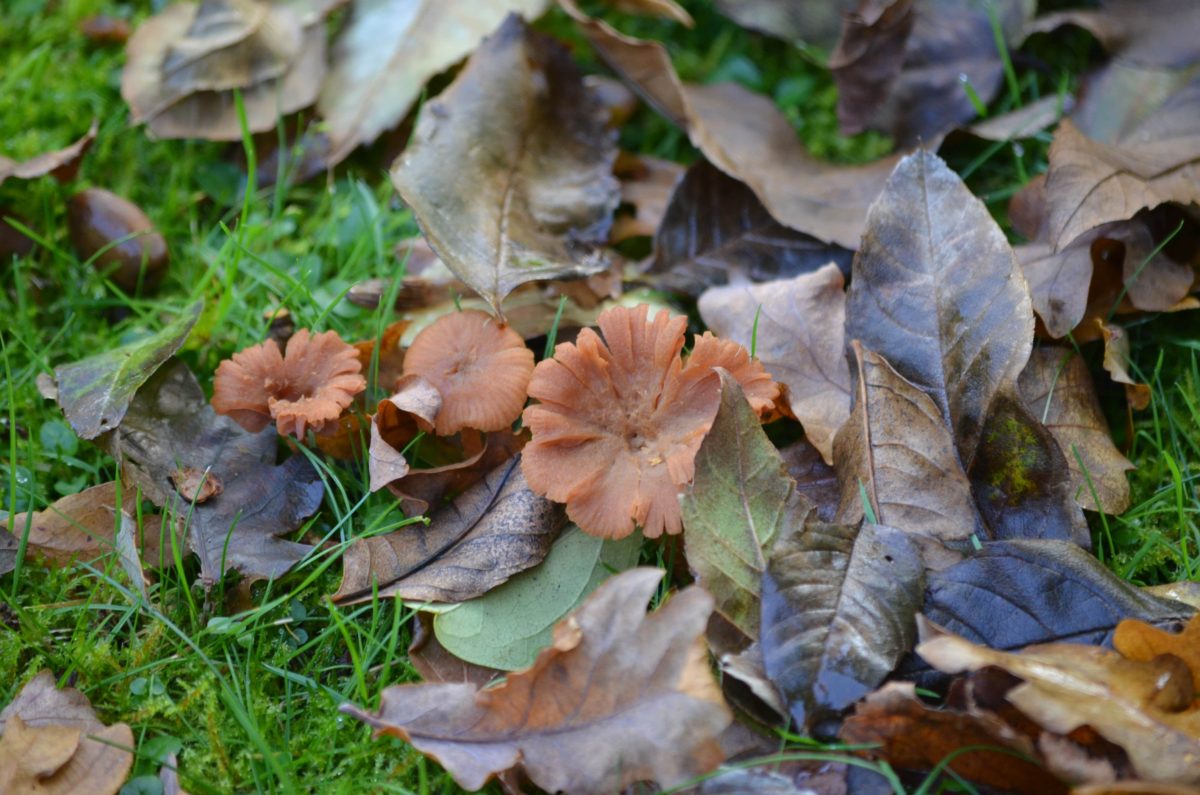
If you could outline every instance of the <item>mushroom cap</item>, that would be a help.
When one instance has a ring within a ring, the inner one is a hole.
[[[506,430],[520,415],[526,399],[526,392],[534,367],[534,355],[525,345],[523,339],[510,327],[501,325],[489,314],[476,310],[447,313],[418,334],[405,354],[404,375],[421,375],[441,393],[442,403],[436,419],[435,432],[445,437],[466,428],[486,431]]]
[[[282,355],[274,339],[245,349],[219,365],[216,372],[212,405],[218,413],[228,415],[249,432],[261,431],[271,419],[275,419],[278,433],[303,438],[307,427],[319,433],[327,427],[335,427],[339,415],[365,387],[356,349],[345,342],[333,331],[312,335],[304,328],[292,335],[287,345],[286,355]]]
[[[617,307],[605,311],[598,320],[604,339],[588,328],[580,332],[576,342],[557,345],[555,357],[537,364],[528,393],[541,402],[526,409],[523,420],[533,435],[523,454],[522,469],[532,490],[566,505],[568,516],[588,533],[605,538],[625,538],[640,524],[647,538],[682,532],[682,523],[678,500],[679,491],[693,478],[695,456],[714,419],[719,399],[719,379],[711,367],[684,368],[680,356],[687,322],[684,317],[671,317],[664,309],[648,320],[649,306]]]
[[[718,338],[707,330],[703,335],[695,335],[693,348],[684,365],[685,369],[700,367],[710,370],[714,367],[721,367],[728,371],[742,388],[752,409],[762,418],[774,409],[782,387],[775,382],[757,358],[752,358],[744,346],[732,340]]]

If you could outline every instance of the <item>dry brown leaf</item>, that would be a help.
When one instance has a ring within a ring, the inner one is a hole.
[[[832,462],[833,436],[849,416],[851,397],[851,378],[844,354],[845,293],[843,276],[837,265],[829,264],[813,273],[789,279],[750,285],[731,285],[708,289],[697,303],[705,324],[720,336],[749,347],[757,319],[756,355],[771,375],[786,387],[789,410],[804,426],[807,438],[821,453],[826,462]]]
[[[470,684],[426,684],[393,686],[385,689],[378,714],[346,704],[342,710],[375,727],[377,733],[400,737],[444,766],[463,788],[474,790],[505,771],[521,770],[543,790],[599,795],[614,792],[633,782],[652,780],[667,788],[714,769],[723,757],[717,737],[732,720],[707,661],[702,633],[713,606],[711,597],[696,586],[676,595],[649,617],[644,610],[663,575],[662,570],[641,568],[614,576],[555,628],[553,642],[527,670],[510,674],[503,684],[483,691]]]
[[[1077,25],[1091,32],[1110,53],[1125,62],[1162,68],[1181,68],[1193,65],[1200,59],[1200,46],[1194,33],[1200,24],[1200,6],[1189,0],[1103,0],[1098,9],[1072,9],[1050,14],[1035,21],[1029,32],[1046,32],[1066,24]]]
[[[74,179],[83,158],[97,135],[98,121],[93,120],[88,132],[82,137],[65,148],[41,154],[29,159],[19,162],[0,155],[0,185],[8,178],[31,179],[50,174],[60,182],[67,182]]]
[[[58,690],[52,673],[45,670],[29,681],[13,701],[0,714],[0,792],[46,795],[116,795],[132,769],[134,740],[130,727],[123,723],[106,726],[97,719],[86,696],[74,688]]]
[[[442,445],[435,460],[447,462],[411,470],[403,477],[388,484],[389,491],[400,500],[403,512],[409,516],[419,515],[442,506],[445,502],[476,484],[489,472],[521,451],[529,437],[527,430],[519,433],[499,432],[484,435],[471,431],[450,439],[437,439]],[[432,440],[427,436],[422,442],[421,451],[423,455]]]
[[[279,115],[292,113],[315,102],[325,71],[325,40],[324,16],[335,3],[258,3],[245,0],[206,0],[206,2],[176,2],[142,24],[128,42],[120,93],[131,108],[134,123],[147,123],[152,134],[161,138],[203,138],[215,140],[237,140],[242,134],[234,93],[241,92],[247,125],[252,133],[274,128]]]
[[[1145,410],[1149,405],[1152,394],[1150,386],[1136,381],[1129,372],[1129,365],[1131,361],[1130,342],[1123,327],[1097,319],[1096,324],[1104,340],[1104,348],[1103,365],[1113,381],[1125,385],[1126,396],[1130,406],[1136,410]]]
[[[717,0],[718,9],[741,25],[795,43],[805,43],[827,50],[836,44],[844,15],[860,5],[859,0],[827,0],[823,2],[798,2],[794,0]]]
[[[836,474],[832,468],[825,462],[816,448],[806,440],[800,440],[779,449],[789,474],[796,482],[797,491],[807,498],[814,506],[820,519],[826,522],[833,522],[840,499],[840,489]]]
[[[619,202],[618,184],[611,172],[617,152],[614,133],[607,125],[605,109],[584,86],[580,72],[563,46],[529,29],[518,17],[512,16],[478,48],[450,87],[422,108],[411,142],[392,168],[392,181],[413,212],[428,241],[450,269],[491,304],[497,314],[506,295],[523,282],[596,274],[609,265],[597,246],[607,240],[613,211]]]
[[[422,430],[429,432],[441,407],[442,397],[436,388],[420,375],[401,376],[397,383],[397,392],[379,403],[371,422],[368,457],[369,489],[375,491],[405,476],[411,470],[401,451]]]
[[[433,617],[429,612],[418,612],[413,619],[412,640],[407,651],[409,661],[425,682],[437,683],[467,683],[481,689],[503,674],[498,670],[462,660],[445,649],[437,638],[432,625]]]
[[[690,14],[673,0],[606,0],[615,10],[626,13],[652,15],[672,20],[691,28],[695,24]]]
[[[1034,350],[1018,381],[1022,399],[1028,410],[1048,428],[1062,450],[1072,474],[1072,486],[1076,501],[1085,509],[1121,515],[1130,505],[1130,489],[1125,473],[1135,467],[1118,450],[1114,444],[1092,383],[1086,363],[1068,347],[1043,346]]]
[[[64,565],[76,559],[88,562],[115,550],[115,534],[119,526],[115,513],[118,500],[116,482],[108,482],[62,498],[43,510],[31,514],[21,513],[5,522],[8,531],[18,538],[25,532],[28,519],[29,553],[43,556],[57,564]],[[120,497],[126,511],[133,509],[134,492],[126,489]]]
[[[984,119],[965,128],[967,132],[976,137],[998,142],[1031,137],[1056,124],[1064,114],[1074,108],[1074,101],[1071,95],[1062,96],[1048,95],[1009,112]],[[1035,179],[1043,180],[1045,175],[1038,175]]]
[[[908,533],[919,548],[927,568],[941,570],[961,560],[980,521],[973,504],[971,486],[959,460],[953,437],[932,398],[896,373],[884,358],[863,348],[857,340],[850,345],[856,366],[854,409],[834,440],[834,462],[841,486],[841,498],[836,521],[853,525],[864,519],[863,489],[878,522]]]
[[[1136,619],[1127,619],[1118,624],[1113,637],[1113,647],[1128,659],[1144,662],[1150,662],[1160,655],[1171,654],[1183,660],[1191,670],[1196,691],[1200,694],[1200,616],[1194,616],[1179,633],[1171,633]]]
[[[391,392],[397,388],[397,382],[402,374],[405,349],[401,342],[406,330],[410,324],[406,319],[389,324],[378,338],[372,338],[352,343],[357,352],[362,372],[367,378],[367,394],[378,394],[375,389]]]
[[[941,671],[954,674],[995,665],[1024,681],[1006,694],[1006,700],[1046,730],[1065,735],[1086,725],[1124,750],[1139,778],[1178,784],[1200,784],[1200,707],[1196,707],[1191,672],[1180,659],[1169,655],[1147,662],[1133,661],[1105,648],[1063,643],[1032,646],[1014,654],[990,650],[926,623],[922,628],[923,641],[916,648],[917,653]]]
[[[614,244],[633,237],[647,237],[654,236],[660,225],[679,181],[684,175],[684,167],[674,162],[643,155],[639,156],[623,152],[619,155],[613,170],[621,182],[621,205],[632,207],[632,214],[621,209],[616,216],[610,235],[610,242]]]

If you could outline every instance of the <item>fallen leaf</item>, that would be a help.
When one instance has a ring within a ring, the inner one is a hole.
[[[1149,406],[1152,395],[1150,386],[1135,380],[1129,372],[1129,366],[1131,361],[1130,344],[1124,328],[1112,323],[1097,319],[1096,324],[1100,331],[1104,340],[1103,366],[1114,381],[1125,385],[1126,396],[1130,406],[1137,410],[1144,410]]]
[[[198,301],[190,306],[178,317],[155,334],[133,343],[55,368],[54,376],[57,383],[57,401],[77,435],[83,439],[92,439],[119,426],[136,392],[183,344],[199,317],[203,304]]]
[[[1095,141],[1112,144],[1119,142],[1157,111],[1176,93],[1187,88],[1196,76],[1193,69],[1165,69],[1161,67],[1139,65],[1117,58],[1085,78],[1079,104],[1071,115],[1071,120],[1084,135]]]
[[[88,132],[82,137],[65,148],[44,153],[19,162],[0,155],[0,185],[8,178],[28,180],[50,174],[60,182],[68,182],[74,179],[82,160],[96,137],[98,129],[98,120],[93,120]]]
[[[114,795],[121,789],[132,767],[134,740],[130,727],[122,722],[107,727],[97,718],[86,696],[74,688],[57,690],[55,679],[49,671],[43,671],[25,685],[17,696],[0,714],[0,791],[16,793],[43,793],[47,795]]]
[[[604,0],[616,10],[626,13],[650,15],[672,20],[691,28],[695,24],[690,14],[673,0]]]
[[[188,545],[200,558],[202,580],[211,585],[231,568],[251,579],[280,577],[313,548],[277,537],[293,531],[322,504],[325,486],[305,456],[295,455],[276,467],[277,436],[270,428],[254,435],[211,410],[197,381],[182,362],[175,360],[163,367],[139,389],[119,427],[101,440],[103,448],[120,463],[125,481],[139,487],[143,495],[169,513],[171,523],[187,536]],[[223,483],[224,491],[201,504],[190,504],[180,496],[170,476],[183,466],[211,472]]]
[[[178,761],[175,753],[168,753],[164,759],[160,772],[159,777],[162,787],[162,791],[163,795],[189,795],[188,791],[184,790],[180,784],[178,774]]]
[[[1090,785],[1075,788],[1071,790],[1071,795],[1200,795],[1200,787],[1195,787],[1157,782],[1123,781],[1120,782]]]
[[[410,472],[409,464],[401,451],[421,431],[431,432],[442,401],[441,395],[435,387],[420,375],[399,376],[396,394],[379,403],[371,422],[368,455],[369,489],[375,491],[402,478]]]
[[[1004,236],[985,207],[941,159],[923,150],[903,159],[871,210],[861,246],[855,260],[848,298],[846,337],[861,340],[864,347],[884,357],[899,374],[929,394],[950,426],[962,461],[969,462],[974,454],[992,401],[1004,387],[1015,383],[1031,351],[1034,322],[1029,295],[1018,264]]]
[[[973,556],[950,568],[929,574],[922,613],[930,620],[974,642],[1003,650],[1017,650],[1033,644],[1056,642],[1099,645],[1110,643],[1115,627],[1122,618],[1134,617],[1159,627],[1175,626],[1194,612],[1182,604],[1148,594],[1120,579],[1094,557],[1071,542],[1040,540],[990,542]],[[910,679],[918,674],[919,664],[909,659],[897,674]]]
[[[317,107],[327,126],[332,145],[328,163],[337,164],[357,146],[372,143],[382,132],[399,124],[418,99],[427,81],[466,57],[513,12],[533,20],[550,5],[547,0],[375,0],[357,3],[333,46],[330,71],[320,89]]]
[[[183,467],[171,473],[170,477],[181,497],[188,502],[202,503],[212,497],[219,495],[223,490],[223,485],[218,477],[208,472],[202,471],[192,467]]]
[[[1003,83],[1004,65],[996,40],[999,35],[1010,49],[1020,44],[1036,4],[1030,0],[999,0],[984,5],[970,0],[893,0],[885,5],[875,0],[855,15],[848,16],[839,45],[829,63],[839,87],[838,117],[844,134],[855,134],[869,128],[885,131],[902,147],[926,144],[977,115],[977,102],[990,103]],[[963,87],[969,85],[974,96]]]
[[[489,302],[497,313],[505,296],[522,282],[596,273],[608,266],[593,245],[606,241],[613,211],[619,202],[619,186],[611,173],[616,154],[615,136],[606,124],[603,107],[588,93],[569,54],[556,43],[530,30],[518,17],[512,16],[478,48],[449,89],[423,106],[412,141],[392,168],[392,181],[413,212],[429,242],[451,270]]]
[[[756,641],[738,653],[724,653],[719,658],[723,693],[730,703],[767,725],[783,725],[787,723],[789,711],[785,699],[767,675],[760,645]],[[710,650],[714,649],[710,641]]]
[[[637,564],[642,538],[635,534],[619,541],[606,541],[588,535],[575,526],[567,526],[539,566],[518,575],[479,598],[458,605],[434,616],[434,630],[437,638],[449,652],[468,662],[502,670],[517,670],[532,664],[538,653],[550,644],[552,627],[574,609],[603,582],[613,574],[630,568]]]
[[[1067,788],[1041,766],[1020,756],[1018,748],[1003,752],[1007,744],[991,730],[987,722],[974,715],[950,709],[936,709],[925,704],[917,697],[913,683],[893,682],[866,697],[842,724],[838,739],[850,745],[877,746],[863,753],[871,758],[882,759],[897,768],[917,772],[932,770],[943,764],[961,778],[1005,792],[1050,793],[1066,794]]]
[[[1113,514],[1122,514],[1130,505],[1130,489],[1125,473],[1135,467],[1118,450],[1114,444],[1096,394],[1086,362],[1067,347],[1043,346],[1034,350],[1019,380],[1022,400],[1028,411],[1038,417],[1058,442],[1072,475],[1072,487],[1075,500],[1085,509]]]
[[[517,574],[542,562],[565,520],[561,508],[530,491],[520,471],[518,456],[487,475],[450,505],[434,512],[428,526],[409,525],[383,535],[354,541],[343,556],[343,581],[333,600],[344,604],[392,596],[419,602],[460,602],[478,597]]]
[[[614,172],[620,180],[621,202],[622,206],[614,220],[609,242],[615,244],[634,237],[653,237],[660,226],[680,180],[685,174],[684,167],[674,162],[648,156],[636,156],[622,151],[614,166]]]
[[[510,675],[503,684],[483,691],[466,684],[392,686],[384,691],[380,712],[373,714],[347,704],[342,710],[376,728],[377,733],[400,737],[444,766],[464,789],[478,789],[496,775],[519,767],[542,789],[578,793],[610,793],[636,781],[652,780],[668,788],[717,767],[723,757],[716,737],[732,720],[703,652],[703,630],[712,608],[712,598],[694,586],[675,596],[649,617],[643,611],[663,575],[660,569],[636,569],[612,579],[555,629],[553,645],[541,653],[530,668]]]
[[[0,577],[14,570],[17,556],[19,549],[19,540],[8,533],[0,533]]]
[[[481,688],[502,675],[500,671],[468,662],[457,657],[444,648],[435,635],[432,624],[432,615],[426,612],[419,612],[413,619],[412,640],[407,651],[409,661],[424,681],[439,683],[469,683]]]
[[[844,277],[836,265],[830,264],[810,274],[761,284],[712,287],[699,298],[698,309],[706,325],[721,337],[754,349],[757,357],[772,376],[786,387],[786,397],[791,413],[804,425],[806,436],[826,461],[831,463],[833,436],[849,416],[852,383],[844,354],[845,299]]]
[[[390,323],[378,336],[352,343],[357,351],[362,373],[367,376],[367,394],[372,395],[379,394],[378,389],[385,393],[393,392],[402,373],[405,347],[402,343],[403,337],[410,324],[406,319]]]
[[[1051,94],[1031,102],[1009,112],[983,119],[965,128],[966,132],[978,138],[996,142],[1003,142],[1032,137],[1054,125],[1068,112],[1074,108],[1074,98],[1070,95]]]
[[[856,783],[851,783],[855,766],[831,761],[808,761],[788,760],[783,762],[773,761],[751,767],[728,765],[723,767],[715,774],[691,788],[682,791],[679,795],[846,795],[850,793],[870,794],[854,787]]]
[[[1140,65],[1164,68],[1182,68],[1200,61],[1200,46],[1189,32],[1200,25],[1200,8],[1188,0],[1102,0],[1098,9],[1072,9],[1049,14],[1036,20],[1030,32],[1047,32],[1066,24],[1077,25],[1091,32],[1109,52],[1120,60]]]
[[[952,674],[995,665],[1024,681],[1006,693],[1006,700],[1045,729],[1063,735],[1085,725],[1124,750],[1139,778],[1189,785],[1200,781],[1200,710],[1193,707],[1193,686],[1186,667],[1175,657],[1163,656],[1152,662],[1135,662],[1107,649],[1070,643],[1040,644],[1013,655],[983,647],[926,623],[916,652],[941,671]]]
[[[176,2],[141,24],[128,41],[121,81],[121,97],[129,104],[134,124],[147,123],[152,134],[160,138],[203,138],[213,140],[238,140],[243,133],[234,93],[242,96],[246,125],[251,133],[274,129],[278,118],[313,104],[325,73],[325,15],[336,2],[286,4]]]
[[[759,282],[793,277],[814,271],[829,262],[836,262],[845,273],[849,270],[850,252],[838,246],[825,244],[815,238],[783,226],[768,213],[750,189],[702,159],[690,168],[675,190],[655,237],[654,263],[646,273],[658,276],[655,282],[687,294],[698,295],[709,287],[745,281]]]
[[[1196,610],[1200,610],[1200,582],[1186,580],[1172,583],[1150,586],[1143,586],[1142,591],[1156,597],[1185,604]]]
[[[797,491],[808,499],[815,508],[820,519],[826,522],[833,522],[840,499],[840,488],[836,473],[823,459],[815,447],[805,440],[799,440],[779,449],[787,470],[795,482]]]
[[[792,528],[774,544],[762,586],[762,620],[760,642],[767,673],[786,698],[796,726],[809,728],[846,708],[880,684],[910,648],[915,637],[914,616],[919,609],[924,578],[920,552],[905,533],[882,525],[830,525],[811,523],[806,528]]]
[[[931,398],[895,372],[885,359],[853,341],[850,346],[856,367],[854,409],[834,440],[834,461],[842,491],[836,521],[853,525],[861,521],[869,503],[875,522],[893,527],[909,535],[916,544],[928,569],[943,569],[961,560],[980,521],[972,501],[971,485],[960,464],[948,426]]]
[[[1179,633],[1167,632],[1157,627],[1136,619],[1125,619],[1118,624],[1113,636],[1113,647],[1128,659],[1144,662],[1150,662],[1160,655],[1171,654],[1184,661],[1191,670],[1196,691],[1200,693],[1200,616],[1193,616]]]
[[[447,443],[446,447],[457,451],[458,458],[452,462],[420,469],[410,469],[405,476],[388,484],[389,491],[402,501],[402,509],[406,515],[411,516],[427,513],[430,507],[440,507],[448,499],[458,495],[478,482],[490,471],[521,452],[529,437],[527,430],[519,433],[503,432],[483,435],[467,431],[457,437],[457,446],[442,438],[435,441]],[[422,453],[429,445],[430,437],[426,437],[421,444]]]
[[[859,5],[858,0],[832,0],[828,2],[795,2],[791,0],[717,0],[718,9],[741,25],[795,43],[807,43],[822,49],[829,49],[836,43],[842,23],[843,16]]]
[[[169,251],[165,239],[141,208],[119,195],[101,188],[92,187],[78,192],[67,203],[67,226],[72,247],[80,261],[90,262],[96,271],[128,293],[153,290],[166,275],[169,264]]]
[[[88,562],[114,551],[114,540],[120,525],[115,514],[118,501],[123,501],[127,510],[133,507],[130,503],[135,495],[127,490],[118,498],[116,482],[107,482],[59,499],[45,509],[29,514],[23,512],[6,520],[3,526],[18,540],[28,532],[28,554],[36,554],[63,566],[76,559]]]
[[[694,481],[681,499],[686,559],[698,582],[714,597],[717,611],[751,641],[759,637],[761,582],[767,566],[767,551],[787,527],[802,527],[813,508],[797,492],[780,455],[763,430],[757,415],[750,407],[740,386],[727,372],[721,369],[721,400],[713,425],[696,455]]]

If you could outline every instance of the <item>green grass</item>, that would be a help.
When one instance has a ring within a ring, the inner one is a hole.
[[[100,10],[141,19],[150,7],[102,0],[9,0],[0,11],[0,152],[16,159],[68,144],[98,118],[101,132],[75,184],[62,187],[48,178],[0,185],[0,207],[18,211],[45,243],[33,258],[0,264],[0,364],[4,373],[0,397],[0,507],[17,514],[117,476],[112,461],[74,436],[53,404],[38,397],[36,375],[147,333],[198,297],[207,308],[181,355],[209,389],[214,366],[229,353],[266,338],[272,312],[285,305],[302,328],[335,329],[351,340],[377,335],[388,317],[345,301],[349,286],[369,277],[399,278],[394,242],[418,233],[408,212],[396,209],[382,159],[369,149],[338,170],[333,181],[257,192],[241,203],[244,169],[236,165],[240,146],[152,140],[132,127],[118,93],[121,52],[90,45],[77,30],[78,21]],[[195,565],[185,561],[157,575],[148,607],[132,598],[117,567],[52,569],[28,563],[0,583],[0,704],[6,703],[43,667],[84,690],[104,721],[130,723],[137,745],[136,776],[156,775],[162,755],[177,749],[187,790],[198,793],[276,791],[457,793],[442,771],[396,741],[372,742],[367,728],[335,711],[345,699],[374,706],[384,685],[416,679],[406,657],[410,615],[391,601],[338,609],[326,599],[339,585],[341,548],[352,539],[396,527],[399,515],[388,496],[368,494],[361,469],[325,463],[326,506],[306,530],[331,544],[279,583],[254,585],[252,608],[244,590],[227,583],[207,595],[194,585]],[[1191,314],[1141,322],[1131,329],[1137,366],[1154,389],[1154,403],[1126,430],[1120,390],[1104,387],[1102,398],[1138,470],[1132,475],[1134,506],[1125,516],[1094,520],[1098,551],[1115,571],[1141,584],[1200,577],[1195,464],[1200,454],[1195,428],[1200,420],[1200,328]],[[825,71],[795,49],[742,31],[701,6],[692,32],[661,21],[611,17],[627,32],[665,39],[685,80],[735,79],[776,98],[813,152],[842,161],[865,161],[886,151],[890,142],[875,133],[847,140],[837,135],[834,87]],[[142,206],[168,239],[172,254],[171,274],[154,296],[127,297],[74,256],[66,239],[64,205],[72,191],[92,185],[113,189]],[[1002,221],[1007,198],[1030,176],[1044,169],[1048,135],[1019,146],[958,142],[945,153]],[[1093,51],[1084,39],[1040,56],[1054,67],[1007,85],[991,111],[1000,112],[1050,92],[1072,89]],[[688,162],[696,156],[680,132],[644,108],[621,133],[625,148]],[[560,12],[541,25],[572,40],[586,69],[599,69]],[[138,513],[140,529],[155,533],[160,525],[147,502]],[[154,792],[153,784],[139,778],[130,792]]]

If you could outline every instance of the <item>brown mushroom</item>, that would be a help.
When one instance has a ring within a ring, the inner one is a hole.
[[[124,198],[104,189],[90,188],[73,195],[68,204],[67,215],[70,240],[78,256],[85,260],[91,260],[98,271],[108,276],[122,290],[131,293],[141,287],[147,290],[153,289],[164,278],[169,262],[169,254],[165,240],[142,210]]]

